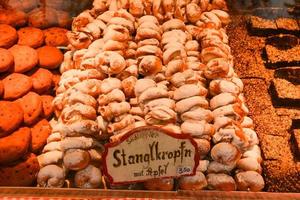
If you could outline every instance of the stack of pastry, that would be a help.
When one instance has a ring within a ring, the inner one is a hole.
[[[197,41],[192,40],[191,35],[187,32],[185,32],[185,26],[184,22],[178,19],[170,19],[162,25],[164,33],[162,37],[162,43],[164,51],[163,61],[166,66],[165,75],[169,79],[171,84],[169,88],[172,90],[172,99],[176,102],[175,106],[175,110],[179,117],[178,118],[177,122],[180,126],[180,129],[182,133],[191,135],[195,140],[199,146],[199,152],[202,158],[206,157],[206,156],[210,150],[210,137],[213,133],[214,130],[211,124],[209,124],[212,120],[212,115],[210,110],[208,110],[208,101],[206,100],[207,90],[205,87],[205,79],[202,74],[203,64],[200,62],[198,49],[199,45]],[[203,189],[206,185],[206,180],[204,174],[198,170],[195,176],[179,178],[179,188],[184,189]]]
[[[102,131],[106,133],[110,136],[114,135],[112,139],[118,137],[117,135],[121,134],[133,128],[135,120],[131,114],[129,114],[130,108],[131,110],[131,105],[126,101],[126,97],[122,89],[122,84],[120,80],[116,78],[108,78],[104,79],[101,85],[101,94],[98,98],[98,111],[100,114],[99,119],[100,117],[104,126]]]
[[[130,113],[131,105],[125,100],[133,96],[133,86],[137,79],[137,67],[136,63],[133,59],[135,55],[136,44],[132,40],[131,36],[135,30],[134,23],[135,18],[128,12],[122,9],[117,11],[112,10],[107,11],[97,17],[107,24],[103,34],[103,45],[101,50],[95,57],[95,65],[99,71],[108,76],[115,76],[116,78],[111,77],[103,80],[101,94],[98,99],[98,110],[107,125],[107,133],[115,136],[110,139],[118,138],[119,135],[133,128],[135,120],[135,117]]]
[[[111,10],[115,11],[119,9],[128,9],[133,16],[138,18],[144,15],[152,15],[156,17],[160,22],[168,20],[172,18],[177,18],[186,22],[188,21],[192,22],[194,21],[190,21],[191,17],[193,20],[197,14],[198,15],[205,11],[209,11],[215,9],[227,9],[226,2],[223,0],[211,0],[213,1],[205,0],[188,0],[184,1],[168,0],[148,1],[140,0],[95,0],[93,4],[94,8],[94,13],[95,11],[99,12],[107,10]]]
[[[136,35],[135,39],[137,42],[138,47],[136,52],[136,56],[138,63],[138,70],[141,75],[148,76],[156,74],[162,70],[162,51],[160,48],[161,33],[161,29],[158,21],[155,16],[147,15],[138,19],[137,26]]]
[[[206,21],[201,19],[202,23],[198,26],[206,26],[209,22],[210,28],[204,28],[200,34],[202,51],[201,52],[202,62],[207,65],[204,73],[206,77],[211,80],[209,84],[209,91],[212,98],[210,100],[210,107],[213,112],[215,133],[212,138],[214,145],[211,150],[210,155],[212,159],[207,168],[207,176],[208,188],[220,190],[244,190],[259,191],[263,189],[264,183],[261,173],[261,168],[260,164],[262,160],[258,146],[259,142],[256,134],[253,130],[253,121],[247,116],[248,112],[243,95],[243,83],[234,72],[232,58],[228,41],[225,31],[221,27],[226,25],[229,21],[223,11],[217,10],[212,10],[205,15],[208,16],[216,16],[215,21],[212,17]],[[230,176],[233,171],[235,174],[235,179]]]
[[[57,119],[57,122],[52,125],[53,130],[50,136],[58,136],[54,140],[48,138],[47,144],[43,150],[43,154],[38,157],[41,169],[38,175],[38,185],[45,187],[61,187],[65,184],[66,175],[75,176],[68,182],[72,185],[82,188],[99,188],[102,184],[101,178],[102,176],[100,168],[101,162],[101,153],[103,150],[103,145],[96,140],[101,137],[98,124],[96,111],[97,107],[97,103],[96,99],[100,93],[101,89],[101,81],[102,75],[96,69],[88,69],[84,71],[73,69],[65,72],[61,77],[57,91],[57,95],[53,102]],[[51,172],[52,167],[58,172]]]
[[[199,21],[201,16],[202,12],[214,10],[227,10],[226,1],[222,0],[189,0],[185,1],[165,0],[152,1],[144,0],[93,0],[93,8],[85,11],[80,14],[73,20],[72,29],[73,31],[77,31],[85,27],[96,18],[107,10],[111,11],[126,10],[136,18],[141,18],[142,16],[149,15],[155,16],[157,20],[161,23],[170,19],[175,18],[182,20],[186,23],[188,22],[194,24]]]
[[[144,114],[144,118],[147,125],[155,125],[164,128],[168,130],[175,131],[180,134],[180,128],[175,125],[177,119],[177,115],[175,111],[175,101],[170,98],[170,94],[166,85],[160,83],[156,83],[154,80],[147,78],[143,79],[139,79],[136,84],[134,90],[135,88],[135,94],[137,98],[139,106]],[[174,186],[174,179],[153,179],[144,183],[145,189],[156,190],[172,190]]]
[[[126,100],[126,94],[132,93],[130,89],[134,83],[130,83],[130,76],[122,82],[117,78],[112,77],[106,78],[109,76],[115,76],[127,67],[124,55],[125,46],[129,39],[129,28],[134,29],[133,22],[124,19],[130,14],[125,11],[112,12],[108,11],[101,15],[87,26],[72,33],[79,34],[83,32],[88,27],[90,31],[87,35],[90,40],[88,49],[83,48],[87,46],[82,44],[80,39],[77,43],[71,43],[71,50],[65,54],[65,60],[61,67],[62,76],[57,91],[57,95],[54,101],[55,111],[59,122],[53,126],[53,133],[59,132],[62,136],[62,140],[57,143],[61,153],[58,158],[53,163],[43,164],[44,158],[49,156],[41,155],[40,163],[43,167],[40,172],[39,177],[44,175],[43,170],[48,171],[47,167],[51,164],[55,165],[61,169],[65,169],[64,175],[58,185],[52,185],[49,178],[42,182],[38,182],[40,186],[53,187],[62,187],[65,178],[70,178],[69,182],[73,183],[72,186],[83,188],[97,188],[101,187],[101,153],[103,150],[101,143],[96,141],[107,140],[111,136],[120,134],[126,130],[129,130],[135,119],[129,113],[131,106]],[[125,24],[118,25],[120,17],[121,23],[125,21]],[[70,159],[75,155],[78,159]],[[104,39],[98,39],[102,34]],[[116,17],[110,20],[112,15]],[[84,176],[90,177],[84,180]],[[65,144],[72,145],[66,147]],[[38,181],[44,179],[40,177]],[[128,23],[132,24],[128,27]],[[123,88],[126,89],[123,93]]]
[[[37,28],[29,27],[25,27],[18,30],[9,25],[0,24],[0,58],[1,56],[0,69],[1,76],[0,85],[1,122],[0,129],[0,155],[1,159],[0,164],[0,185],[5,186],[31,186],[35,181],[39,166],[35,155],[40,153],[46,143],[47,138],[51,132],[51,128],[48,121],[51,117],[53,112],[52,102],[53,98],[53,91],[59,79],[59,74],[55,71],[62,61],[63,57],[62,52],[55,46],[66,46],[68,41],[65,35],[66,30],[59,28],[50,28],[43,31]]]

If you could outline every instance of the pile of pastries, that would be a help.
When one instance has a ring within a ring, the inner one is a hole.
[[[53,115],[53,108],[52,104],[55,87],[58,83],[60,76],[57,70],[63,60],[63,53],[55,46],[68,46],[68,41],[65,34],[67,30],[61,28],[55,27],[43,30],[33,27],[24,27],[17,30],[13,27],[7,24],[0,24],[0,186],[30,186],[35,184],[37,174],[39,171],[39,164],[36,155],[40,154],[51,131],[51,127],[49,121]]]
[[[181,177],[176,182],[173,178],[163,179],[153,179],[140,184],[121,186],[128,189],[137,187],[152,190],[172,190],[176,188],[191,190],[211,189],[228,191],[237,190],[261,191],[264,187],[264,181],[261,174],[261,164],[262,160],[257,135],[253,129],[253,121],[247,116],[248,111],[243,94],[243,83],[234,72],[233,61],[226,33],[226,27],[230,21],[224,0],[160,0],[156,1],[140,0],[95,0],[92,9],[83,12],[72,22],[72,30],[67,33],[70,44],[60,68],[61,76],[53,103],[56,120],[51,124],[53,129],[41,154],[38,158],[41,168],[37,180],[38,185],[44,187],[114,188],[101,173],[103,145],[108,142],[116,141],[130,130],[145,125],[157,126],[179,134],[190,134],[198,144],[201,158],[197,172],[194,176]]]

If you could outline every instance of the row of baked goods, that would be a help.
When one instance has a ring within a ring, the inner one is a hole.
[[[130,17],[126,20],[133,21],[135,17],[139,18],[145,15],[150,15],[155,16],[157,21],[161,24],[166,21],[172,18],[177,18],[187,23],[192,23],[200,26],[205,22],[212,21],[216,21],[219,27],[221,26],[221,19],[225,19],[229,16],[225,11],[220,15],[208,11],[220,9],[222,10],[226,10],[226,2],[223,0],[212,0],[214,1],[204,0],[172,1],[166,0],[151,2],[152,1],[132,0],[114,0],[110,1],[104,0],[97,0],[93,2],[93,8],[80,13],[73,21],[72,26],[72,31],[68,35],[71,45],[76,49],[88,48],[92,41],[96,40],[102,35],[107,23],[114,17]],[[132,32],[132,25],[123,20],[118,23],[126,23],[126,25]],[[122,10],[128,10],[131,16],[122,13]],[[137,24],[135,21],[134,26],[137,30]],[[115,11],[118,11],[116,15]],[[117,21],[117,18],[113,19]]]
[[[60,68],[62,75],[54,102],[57,121],[53,126],[52,136],[39,159],[42,167],[38,177],[38,185],[46,187],[61,187],[65,186],[85,188],[98,188],[106,185],[112,188],[119,188],[111,185],[101,173],[101,161],[92,159],[91,150],[95,150],[101,158],[100,146],[107,142],[115,141],[134,128],[146,125],[158,126],[178,134],[185,133],[190,134],[198,144],[201,160],[196,175],[178,178],[178,187],[182,189],[197,190],[203,189],[228,190],[242,190],[261,191],[264,186],[260,164],[262,160],[256,134],[253,130],[253,122],[247,115],[248,111],[242,94],[243,84],[234,72],[232,58],[225,28],[229,21],[229,15],[222,10],[214,9],[213,4],[224,5],[225,1],[185,1],[180,10],[173,10],[171,1],[161,1],[159,5],[145,1],[117,1],[109,1],[109,7],[106,1],[94,1],[94,8],[83,12],[74,21],[71,32],[67,33],[70,43],[70,51],[66,52],[63,63]],[[154,179],[140,183],[138,187],[153,190],[173,190],[176,186],[173,178],[167,179]],[[183,14],[185,9],[196,8],[207,5],[206,9],[200,10],[199,17]],[[76,155],[76,159],[69,160],[71,154]],[[137,186],[128,185],[121,188],[132,188]],[[55,167],[58,173],[49,173]],[[167,18],[160,18],[159,14],[163,14]],[[182,14],[187,18],[180,18]]]
[[[86,8],[91,4],[91,0],[70,1],[72,0],[17,0],[8,0],[0,2],[0,23],[8,24],[17,27],[22,27],[27,25],[42,29],[57,26],[65,28],[69,28],[72,22],[72,17],[82,10]]]
[[[86,5],[90,4],[89,0],[40,0],[6,0],[2,2],[1,6],[6,9],[13,9],[20,10],[24,12],[28,12],[38,7],[40,7],[47,6],[57,10],[61,10],[71,12],[73,12],[84,9]],[[77,8],[73,8],[76,7],[77,5]]]
[[[66,36],[66,34],[67,30],[62,28],[54,27],[48,29],[42,30],[37,28],[31,27],[27,27],[21,28],[17,30],[11,26],[6,24],[1,24],[0,29],[1,34],[0,43],[0,47],[3,48],[9,48],[16,44],[21,45],[28,46],[35,49],[40,47],[44,45],[49,46],[67,46],[68,44],[68,40]]]
[[[0,23],[7,24],[8,24],[14,27],[23,27],[28,25],[29,26],[43,29],[48,28],[54,26],[56,26],[64,28],[68,28],[70,25],[72,21],[72,19],[68,12],[56,10],[52,8],[48,7],[40,7],[42,8],[37,8],[33,10],[28,13],[23,12],[19,10],[13,9],[4,9],[0,8]]]
[[[0,24],[0,77],[0,123],[0,186],[33,186],[36,182],[36,178],[40,168],[37,156],[42,151],[51,132],[51,127],[49,122],[53,115],[53,108],[52,104],[54,91],[59,80],[60,76],[57,70],[63,59],[63,54],[56,46],[68,46],[68,41],[65,35],[67,30],[55,27],[44,30],[32,27],[24,27],[17,30],[12,26],[5,24]]]

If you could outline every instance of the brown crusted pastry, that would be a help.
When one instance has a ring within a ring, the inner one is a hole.
[[[67,29],[56,27],[52,27],[43,31],[45,36],[45,41],[46,45],[51,46],[67,46],[68,44],[68,39],[66,35],[67,31]]]
[[[52,102],[54,98],[55,97],[53,97],[49,95],[42,95],[40,96],[42,101],[43,107],[43,117],[48,118],[52,116],[53,112],[53,107]]]
[[[26,95],[19,99],[17,101],[22,108],[24,112],[24,123],[27,125],[31,125],[35,123],[41,115],[43,110],[42,106],[42,102],[40,96],[37,94],[33,92],[30,92],[26,94]]]
[[[31,129],[31,148],[32,152],[37,153],[43,148],[47,141],[47,139],[51,132],[51,127],[49,123],[46,119],[42,119],[42,120],[35,124]]]
[[[7,77],[3,79],[4,90],[4,94],[3,98],[12,100],[21,97],[31,90],[32,86],[32,82],[31,78],[25,75],[17,73],[14,73],[7,76]]]
[[[49,70],[41,68],[38,68],[31,76],[33,84],[33,90],[39,94],[42,94],[47,93],[52,86],[52,80],[53,76],[51,72]]]
[[[33,48],[37,48],[43,45],[44,41],[44,35],[42,31],[42,30],[39,29],[34,27],[25,27],[20,29],[19,29],[17,33],[18,33],[18,44],[20,45],[24,45],[29,46]]]
[[[25,127],[19,129],[10,135],[2,138],[0,140],[0,164],[6,164],[17,160],[26,154],[30,146],[31,138],[31,132],[29,128]]]
[[[58,22],[57,22],[59,27],[65,28],[69,28],[71,27],[72,19],[69,14],[69,13],[64,11],[58,10],[56,10],[56,11]]]
[[[20,27],[24,26],[27,22],[27,14],[24,12],[20,10],[12,9],[1,9],[0,7],[0,24],[6,24],[10,25],[14,27]]]
[[[219,173],[220,174],[209,173],[206,178],[207,178],[208,186],[209,189],[211,189],[225,191],[232,191],[236,190],[236,185],[235,181],[230,175]]]
[[[23,73],[28,71],[32,69],[37,65],[38,61],[38,55],[35,49],[32,48],[28,46],[16,45],[15,45],[8,50],[13,54],[14,58],[14,63],[15,63],[13,71],[17,73]]]
[[[37,174],[39,170],[39,165],[38,161],[36,157],[32,152],[31,154],[27,155],[24,159],[17,163],[12,165],[6,166],[1,166],[0,169],[0,186],[32,186],[34,183],[36,179]]]
[[[64,57],[61,51],[55,47],[49,46],[45,46],[40,48],[36,51],[38,51],[39,65],[42,67],[50,69],[54,69],[58,67],[62,62]]]
[[[14,45],[17,41],[18,36],[17,35],[17,31],[12,26],[4,24],[0,24],[0,47],[5,48],[9,48]]]
[[[19,126],[23,121],[23,111],[22,109],[17,103],[5,101],[0,101],[0,138],[5,136],[7,135],[19,127]]]
[[[66,7],[66,5],[64,5],[65,0],[43,0],[43,2],[46,6],[59,10],[64,10]],[[66,1],[69,2],[71,1]]]
[[[8,7],[18,10],[25,11],[23,12],[28,12],[38,6],[38,0],[8,0]]]
[[[10,51],[6,50],[7,49],[0,48],[0,72],[4,72],[8,70],[12,67],[13,67],[14,62],[14,58],[12,54],[11,55]]]
[[[33,10],[29,13],[28,20],[28,22],[29,26],[33,26],[34,27],[43,29],[48,27],[57,25],[58,23],[57,14],[56,10],[48,7],[45,7],[41,8],[37,8]]]

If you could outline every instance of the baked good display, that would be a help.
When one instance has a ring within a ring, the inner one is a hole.
[[[13,72],[19,73],[23,73],[28,71],[32,69],[37,65],[38,61],[38,54],[36,50],[28,46],[19,45],[15,45],[8,50],[13,54],[14,58],[14,67]]]
[[[19,98],[16,102],[20,105],[24,112],[24,124],[29,126],[33,124],[37,121],[39,117],[42,113],[43,112],[42,101],[39,95],[33,92],[29,92],[21,98]]]
[[[19,2],[18,6],[28,18],[29,27],[21,28],[21,14],[14,19],[6,12],[8,23],[18,28],[7,26],[2,30],[9,29],[10,37],[2,39],[3,58],[0,67],[1,78],[0,83],[0,119],[0,156],[0,178],[9,179],[6,183],[0,182],[0,186],[32,186],[56,188],[69,187],[88,189],[102,188],[107,189],[139,189],[169,191],[178,190],[263,191],[299,191],[299,166],[297,162],[299,151],[299,111],[292,107],[299,107],[298,66],[299,24],[292,17],[267,18],[257,14],[237,20],[232,23],[224,0],[194,1],[94,0],[92,9],[81,12],[70,25],[69,3],[61,0],[51,1],[45,0],[40,7],[34,7],[31,0],[26,6]],[[136,128],[149,125],[161,128],[176,134],[187,134],[192,137],[200,157],[199,165],[194,175],[174,178],[152,179],[133,184],[114,185],[104,173],[102,157],[105,144],[119,142],[125,134]],[[265,38],[252,35],[266,36],[276,33],[289,34]],[[72,26],[72,31],[61,28]],[[0,15],[0,22],[5,18]]]
[[[23,120],[23,111],[22,109],[17,103],[5,101],[0,101],[0,111],[1,115],[0,116],[1,119],[0,124],[1,122],[0,128],[1,132],[0,133],[0,137],[3,137],[8,135],[13,131],[17,129],[22,122]]]
[[[256,34],[262,35],[267,33],[268,32],[272,32],[277,30],[277,28],[276,23],[274,19],[268,19],[257,16],[251,16],[249,20],[250,27],[252,32]]]
[[[247,29],[246,24],[247,19],[243,16],[235,16],[232,23],[228,29],[230,44],[235,61],[235,68],[238,75],[243,79],[245,95],[251,116],[255,125],[255,129],[260,140],[261,152],[264,159],[262,166],[263,175],[266,183],[265,190],[271,192],[299,192],[300,187],[298,183],[300,178],[299,173],[299,147],[298,149],[299,141],[298,133],[299,127],[299,86],[297,81],[299,66],[289,66],[289,62],[285,62],[280,65],[272,65],[272,69],[265,61],[265,58],[263,53],[266,46],[271,44],[277,48],[273,55],[279,55],[275,52],[280,49],[282,55],[286,54],[293,46],[294,42],[300,38],[289,35],[277,35],[273,36],[269,35],[262,37],[254,37],[250,35]],[[290,52],[288,57],[283,58],[288,59],[298,56],[298,53],[294,53]],[[237,38],[244,38],[242,41]],[[236,177],[237,181],[240,178]]]
[[[4,86],[4,93],[3,98],[7,100],[14,100],[21,97],[31,90],[32,88],[32,82],[31,78],[23,74],[17,73],[12,73],[4,78],[2,81]]]
[[[32,80],[32,84],[33,90],[39,94],[45,94],[49,93],[53,85],[52,81],[53,75],[49,70],[42,68],[37,68],[32,74],[31,76],[30,76]]]
[[[13,186],[31,186],[35,183],[37,174],[39,170],[39,167],[37,159],[35,155],[36,154],[30,153],[32,154],[28,154],[22,159],[17,162],[7,166],[0,165],[0,186],[8,186],[6,185]]]
[[[0,24],[0,47],[3,48],[8,48],[14,45],[16,42],[18,38],[18,37],[16,29],[6,24]]]
[[[68,40],[66,36],[67,30],[67,29],[56,27],[50,27],[52,28],[44,29],[43,31],[45,38],[45,44],[49,46],[67,46],[68,44]]]
[[[0,186],[32,186],[36,185],[37,173],[40,169],[37,157],[42,151],[47,142],[47,139],[51,132],[51,127],[49,123],[54,112],[52,103],[55,90],[55,84],[59,79],[60,75],[56,69],[62,61],[63,57],[62,51],[55,46],[62,48],[67,46],[68,41],[65,40],[65,29],[56,27],[50,28],[50,30],[55,30],[49,39],[48,34],[46,43],[43,30],[33,27],[24,27],[25,23],[19,24],[20,16],[13,17],[14,12],[10,13],[6,9],[5,12],[0,11],[0,22],[5,24],[0,24],[0,78],[0,147]],[[20,1],[24,7],[24,10],[28,11],[30,6],[24,3],[26,1]],[[42,46],[50,41],[53,46]],[[47,67],[48,69],[42,68]]]
[[[37,7],[38,3],[39,3],[38,0],[8,0],[6,5],[4,6],[11,8],[15,8],[13,9],[24,11],[22,12],[27,12]]]
[[[17,130],[10,135],[5,137],[2,137],[0,140],[1,145],[0,149],[1,147],[0,153],[1,151],[0,158],[0,163],[2,164],[6,164],[17,160],[27,153],[29,149],[31,138],[31,132],[29,128],[25,127],[24,127]]]
[[[72,21],[72,17],[76,16],[78,13],[87,8],[92,4],[92,0],[67,0],[63,1],[45,0],[5,0],[0,2],[0,24],[7,24],[12,26],[18,28],[26,26],[31,26],[42,29],[50,27],[57,26],[64,28],[69,28]]]
[[[17,33],[18,33],[18,44],[21,45],[25,45],[33,48],[37,48],[43,45],[44,41],[44,36],[43,31],[37,28],[31,27],[23,27],[25,28],[20,28]]]
[[[288,34],[281,34],[279,35],[271,36],[266,39],[264,51],[266,61],[266,65],[271,68],[290,66],[299,65],[300,63],[300,57],[298,53],[300,48],[299,39],[298,37]]]
[[[0,48],[0,72],[5,72],[12,68],[14,65],[14,58],[10,51],[6,49],[2,48]]]
[[[71,30],[67,34],[70,45],[60,69],[62,75],[58,85],[53,103],[57,121],[52,124],[52,132],[42,153],[38,158],[41,168],[38,177],[38,185],[45,187],[64,187],[68,181],[74,183],[73,187],[86,188],[97,188],[102,187],[101,179],[106,180],[101,173],[101,165],[90,152],[95,149],[101,155],[101,145],[107,142],[117,141],[130,130],[140,126],[151,125],[177,133],[190,134],[198,144],[201,161],[206,163],[206,169],[199,169],[196,175],[182,178],[178,180],[171,178],[151,180],[138,184],[148,190],[172,190],[176,187],[193,190],[214,189],[227,191],[234,190],[246,190],[259,191],[264,188],[261,166],[262,159],[257,135],[253,128],[253,121],[247,116],[249,112],[243,94],[243,84],[234,71],[232,57],[225,28],[230,21],[228,14],[224,11],[226,4],[222,1],[202,2],[201,4],[184,2],[180,5],[174,2],[164,1],[159,5],[144,1],[123,2],[115,1],[108,3],[104,1],[94,1],[93,8],[83,12],[74,19]],[[51,169],[56,170],[50,177],[45,175]],[[99,179],[92,184],[91,173]],[[83,174],[89,178],[79,180]],[[104,183],[109,187],[118,188],[108,183]],[[68,160],[75,155],[79,159]],[[132,188],[129,184],[121,188]],[[91,141],[91,145],[87,145],[87,141]],[[250,177],[258,177],[255,181]]]
[[[31,151],[35,153],[39,153],[40,151],[45,145],[47,141],[47,139],[51,132],[51,127],[49,123],[46,119],[42,119],[33,126],[32,125],[31,132]]]
[[[265,36],[283,33],[288,33],[292,34],[299,35],[300,29],[299,23],[297,22],[298,18],[294,15],[293,14],[288,12],[288,9],[280,7],[268,7],[264,8],[262,7],[260,8],[255,8],[252,12],[252,16],[251,14],[248,18],[248,25],[250,32],[251,35]]]
[[[54,69],[59,67],[63,60],[63,55],[61,51],[55,47],[49,46],[44,46],[38,49],[37,49],[39,64],[39,66],[45,68],[50,69]]]
[[[53,109],[52,102],[54,98],[53,96],[47,95],[42,95],[40,96],[41,98],[43,107],[43,111],[42,116],[46,118],[47,119],[48,119],[52,116],[53,112]]]
[[[28,17],[26,13],[20,10],[9,8],[6,9],[0,8],[0,24],[5,24],[10,25],[14,27],[21,27],[26,25],[27,23]],[[1,3],[4,1],[0,2]]]

